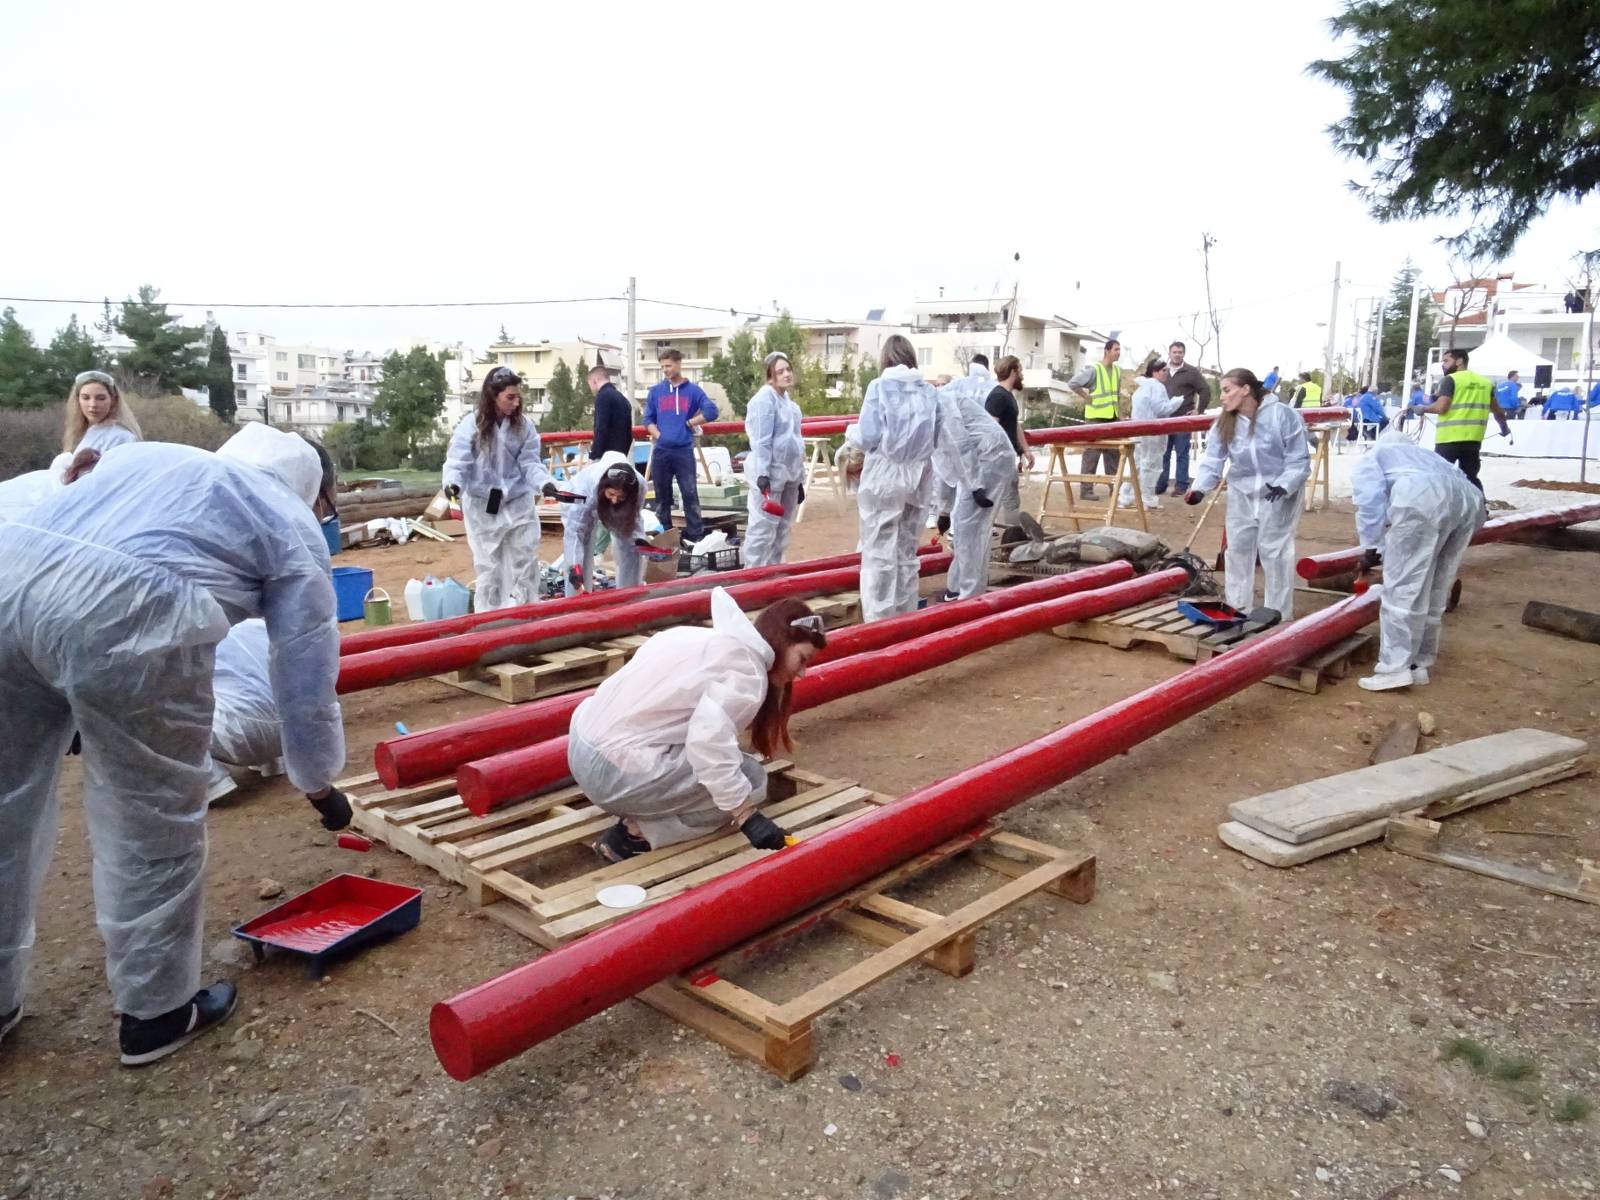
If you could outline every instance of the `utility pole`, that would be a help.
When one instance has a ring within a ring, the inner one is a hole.
[[[1333,280],[1332,296],[1328,326],[1328,334],[1325,353],[1323,387],[1325,397],[1332,399],[1334,381],[1333,376],[1336,339],[1336,330],[1342,263],[1336,262]]]
[[[1382,334],[1385,304],[1382,297],[1374,304],[1372,354],[1370,368],[1369,389],[1375,392],[1378,390]]]
[[[1412,384],[1412,374],[1414,367],[1420,296],[1422,291],[1422,285],[1420,281],[1414,283],[1409,315],[1408,334],[1405,358],[1404,375],[1401,385],[1401,406],[1403,411],[1409,403],[1410,391]]]
[[[1587,483],[1587,469],[1589,437],[1592,414],[1592,407],[1589,403],[1589,396],[1594,386],[1596,348],[1594,315],[1596,298],[1593,289],[1593,270],[1596,260],[1600,258],[1600,251],[1591,251],[1584,254],[1585,284],[1584,292],[1588,318],[1586,322],[1585,345],[1586,377],[1582,401],[1584,418],[1584,428],[1580,458],[1580,482]]]
[[[625,344],[626,363],[624,372],[625,386],[630,407],[637,416],[638,408],[635,387],[635,379],[637,355],[636,322],[635,310],[636,300],[636,278],[629,276],[627,299],[627,314]]]

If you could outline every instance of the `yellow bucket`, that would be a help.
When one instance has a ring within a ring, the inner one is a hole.
[[[375,587],[366,594],[363,601],[364,621],[365,625],[373,627],[388,626],[392,620],[392,609],[390,596],[385,589]]]

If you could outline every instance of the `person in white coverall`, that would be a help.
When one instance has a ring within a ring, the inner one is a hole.
[[[1196,504],[1221,481],[1225,465],[1229,471],[1226,522],[1225,594],[1228,605],[1245,612],[1251,611],[1258,554],[1263,568],[1266,607],[1276,610],[1286,622],[1291,618],[1295,575],[1294,537],[1301,510],[1301,490],[1309,473],[1309,453],[1301,415],[1269,394],[1249,370],[1238,368],[1224,374],[1221,384],[1221,413],[1211,429],[1192,490],[1185,494],[1186,504]]]
[[[56,839],[56,780],[76,727],[81,739],[96,913],[106,948],[107,977],[120,1020],[121,1061],[138,1066],[170,1053],[232,1012],[237,992],[225,981],[200,990],[206,796],[215,649],[233,623],[262,615],[272,644],[272,686],[285,720],[282,742],[288,775],[334,829],[349,823],[349,801],[329,782],[344,768],[345,746],[336,686],[339,642],[327,549],[312,507],[332,512],[332,462],[297,436],[252,422],[215,453],[157,442],[120,446],[85,477],[49,497],[22,520],[0,525],[0,612],[0,708],[9,724],[0,746],[0,1034],[18,1021],[34,934],[34,909]]]
[[[1385,690],[1427,683],[1438,654],[1444,612],[1463,554],[1487,517],[1482,494],[1455,464],[1411,442],[1398,428],[1381,434],[1370,452],[1359,461],[1351,474],[1358,535],[1365,552],[1364,566],[1383,564],[1379,659],[1372,675],[1357,681],[1366,690]]]
[[[755,482],[748,496],[748,521],[741,560],[746,567],[770,565],[784,561],[795,516],[804,498],[805,461],[800,408],[791,397],[794,375],[788,357],[777,351],[765,356],[766,384],[748,401],[744,425],[751,449],[743,467],[746,478]],[[785,510],[782,515],[768,513],[763,506],[769,496]]]
[[[597,522],[609,532],[617,569],[617,587],[633,587],[643,580],[643,559],[637,547],[646,540],[641,518],[643,503],[643,481],[624,453],[610,451],[578,472],[571,480],[569,491],[584,498],[580,501],[562,503],[564,559],[566,567],[565,595],[571,596],[593,588],[594,533]]]
[[[121,395],[119,387],[110,374],[90,369],[77,375],[66,402],[63,444],[63,453],[71,455],[82,449],[91,449],[103,453],[113,448],[141,440],[142,434],[134,414]]]
[[[940,476],[973,490],[980,507],[992,501],[972,487],[954,435],[960,419],[952,396],[941,396],[917,369],[915,351],[904,336],[896,334],[886,339],[879,358],[883,372],[868,385],[857,424],[846,433],[867,452],[858,492],[861,556],[861,597],[864,622],[915,610],[919,602],[917,549],[932,498],[931,482],[937,460]]]
[[[988,562],[995,514],[992,498],[1002,494],[1017,476],[1017,457],[1008,434],[988,412],[984,402],[995,384],[985,356],[975,355],[967,376],[940,388],[940,394],[954,400],[957,418],[952,428],[965,474],[974,486],[963,486],[944,469],[945,458],[936,460],[938,530],[952,533],[953,557],[947,576],[946,600],[967,599],[984,593],[988,586]]]
[[[1137,384],[1131,402],[1131,419],[1137,421],[1162,419],[1174,415],[1185,402],[1184,395],[1168,396],[1167,385],[1170,375],[1168,362],[1158,358],[1148,364]],[[1165,460],[1169,434],[1135,438],[1134,465],[1144,509],[1160,508],[1159,494],[1156,488]],[[1132,507],[1134,503],[1132,485],[1123,483],[1119,497],[1119,507]]]
[[[534,423],[525,416],[519,378],[509,367],[495,367],[485,379],[475,413],[464,416],[451,437],[443,470],[443,482],[447,497],[459,499],[477,577],[474,609],[484,611],[534,602],[538,592],[536,575],[539,523],[536,508],[540,494],[553,496],[558,489],[541,457],[541,441]]]
[[[752,747],[765,758],[790,745],[787,729],[792,684],[825,641],[822,620],[797,599],[783,599],[767,607],[754,624],[723,588],[711,595],[712,628],[681,626],[655,633],[621,670],[606,680],[572,715],[568,744],[568,766],[576,783],[595,806],[621,818],[593,847],[610,862],[724,829],[740,828],[757,848],[777,849],[785,845],[782,831],[756,809],[766,796],[767,777],[759,758],[741,751],[740,731],[749,726]]]
[[[208,801],[214,801],[233,792],[238,787],[229,769],[254,770],[264,778],[283,774],[282,726],[272,685],[270,636],[264,620],[254,618],[235,625],[217,647],[213,680],[214,706],[211,735]]]

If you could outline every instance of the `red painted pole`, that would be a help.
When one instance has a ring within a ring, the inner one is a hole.
[[[792,711],[802,711],[839,698],[895,682],[1014,639],[1145,602],[1185,586],[1191,577],[1184,569],[1175,568],[1089,591],[1048,600],[927,634],[866,653],[839,659],[810,671],[793,685]],[[478,816],[560,785],[568,779],[567,737],[561,736],[518,750],[463,765],[457,772],[458,794],[469,809]]]
[[[1507,540],[1530,529],[1566,526],[1600,519],[1600,501],[1596,501],[1509,515],[1488,521],[1473,539],[1472,545],[1485,544]],[[1317,580],[1348,573],[1359,569],[1363,552],[1361,546],[1303,558],[1297,562],[1297,572],[1304,580]]]
[[[802,418],[801,431],[803,437],[818,437],[842,434],[848,425],[857,419],[854,415]],[[541,447],[561,446],[593,441],[593,431],[555,431],[541,435]],[[707,423],[700,427],[700,432],[706,436],[727,435],[740,435],[746,433],[744,421],[720,421]],[[648,441],[648,430],[643,426],[634,426],[631,431],[636,441]]]
[[[1120,438],[1203,431],[1209,428],[1216,419],[1214,415],[1196,414],[1188,416],[1139,421],[1128,420],[1109,422],[1096,422],[1066,427],[1057,427],[1024,431],[1025,440],[1034,445],[1080,444]],[[1337,422],[1349,422],[1349,410],[1340,408],[1297,409],[1306,423],[1311,426]]]
[[[374,753],[375,767],[384,785],[390,789],[415,785],[453,773],[461,764],[487,758],[565,733],[575,707],[594,692],[589,688],[377,743]],[[1033,603],[1118,582],[1133,576],[1132,567],[1123,561],[998,589],[968,600],[935,604],[919,611],[830,632],[826,648],[813,658],[813,666],[875,649],[986,615],[1007,611]]]
[[[451,636],[486,626],[501,626],[654,597],[841,568],[858,564],[860,555],[853,553],[723,572],[710,572],[626,588],[615,588],[456,617],[360,631],[344,636],[340,645],[341,656]],[[921,547],[919,553],[931,552],[932,547]]]
[[[456,1080],[469,1079],[672,975],[688,970],[774,925],[952,838],[958,837],[1010,807],[1070,779],[1376,620],[1379,605],[1377,592],[1337,603],[1187,670],[1072,724],[910,793],[893,803],[663,901],[434,1006],[430,1016],[431,1042],[442,1066]]]
[[[346,693],[515,657],[525,654],[709,617],[711,592],[701,591],[614,605],[516,625],[341,657],[337,691]],[[859,584],[860,565],[827,571],[748,583],[728,589],[728,594],[744,608],[762,607],[784,597],[804,598],[844,590]],[[924,576],[946,571],[952,558],[949,554],[929,554],[919,558],[919,573]]]

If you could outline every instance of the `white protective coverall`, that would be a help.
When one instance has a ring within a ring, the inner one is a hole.
[[[749,491],[747,527],[741,560],[747,568],[783,562],[799,502],[799,489],[805,478],[804,444],[801,432],[802,413],[797,403],[767,383],[749,400],[744,424],[751,449],[743,470]],[[770,497],[786,509],[782,517],[764,512],[763,498],[755,482],[764,475],[770,479]]]
[[[598,518],[599,481],[606,471],[614,466],[633,468],[629,458],[621,452],[608,451],[600,459],[586,465],[571,479],[567,490],[587,497],[583,503],[562,503],[564,562],[568,569],[575,563],[581,563],[586,587],[593,580],[593,552],[595,528]],[[643,559],[633,544],[634,539],[646,537],[641,520],[636,520],[634,531],[619,537],[613,530],[611,542],[617,567],[617,587],[631,587],[640,583],[643,576]],[[570,596],[578,593],[569,576],[565,585],[565,594]],[[640,478],[639,485],[641,498],[645,482]]]
[[[1225,463],[1229,465],[1226,524],[1225,594],[1228,605],[1246,613],[1252,608],[1257,554],[1264,570],[1264,605],[1279,612],[1285,622],[1291,619],[1295,573],[1294,537],[1302,507],[1302,489],[1309,472],[1309,455],[1303,420],[1297,412],[1269,395],[1261,403],[1254,422],[1240,413],[1231,442],[1225,442],[1213,424],[1195,479],[1194,489],[1207,494],[1220,483]],[[1275,484],[1287,493],[1279,500],[1267,499],[1264,491]]]
[[[1463,555],[1487,516],[1483,497],[1456,465],[1411,442],[1398,429],[1384,432],[1352,471],[1352,487],[1358,534],[1363,547],[1382,548],[1384,582],[1381,591],[1380,656],[1375,675],[1403,672],[1413,667],[1431,668],[1437,657],[1445,607]]]
[[[142,440],[133,431],[111,420],[106,420],[87,428],[74,449],[74,453],[88,448],[103,454],[116,447],[136,443]]]
[[[951,514],[953,559],[947,575],[947,591],[964,600],[986,592],[988,584],[988,564],[996,507],[979,507],[972,498],[972,488],[981,488],[993,501],[1017,475],[1017,456],[1007,433],[987,411],[983,403],[994,386],[994,377],[984,366],[975,363],[969,369],[969,375],[940,389],[941,397],[948,395],[955,405],[957,418],[952,427],[962,463],[972,487],[961,486],[959,480],[948,477],[944,458],[936,459],[937,511]]]
[[[443,472],[443,483],[460,487],[463,517],[477,577],[474,609],[484,611],[535,602],[538,591],[536,566],[540,524],[536,509],[542,487],[553,480],[541,457],[541,442],[536,426],[524,413],[518,421],[498,420],[486,445],[475,446],[476,413],[468,413],[459,423],[450,440]],[[499,489],[501,496],[498,513],[488,513],[491,489]]]
[[[123,446],[82,479],[52,495],[23,521],[0,525],[0,613],[0,708],[10,725],[0,743],[0,1013],[19,1005],[34,936],[33,912],[56,838],[56,780],[75,727],[82,736],[85,816],[91,845],[97,921],[106,946],[108,982],[118,1011],[150,1019],[186,1003],[200,987],[207,753],[211,736],[214,650],[233,623],[263,615],[273,648],[271,674],[279,711],[288,716],[281,739],[289,777],[301,792],[320,791],[344,768],[345,746],[337,697],[338,637],[327,547],[310,507],[322,478],[316,453],[299,437],[253,422],[216,453],[157,442]]]
[[[1135,438],[1134,464],[1145,508],[1159,508],[1160,504],[1155,485],[1161,475],[1169,434]],[[1165,384],[1152,377],[1140,377],[1133,394],[1131,405],[1131,420],[1154,420],[1173,416],[1184,402],[1184,395],[1168,396]],[[1119,507],[1132,507],[1134,499],[1131,486],[1124,482],[1119,498]]]
[[[210,750],[211,800],[230,793],[236,786],[227,768],[253,769],[266,778],[282,773],[281,723],[270,677],[271,648],[265,620],[253,619],[236,624],[216,648],[213,682],[214,702]]]
[[[738,738],[764,702],[774,652],[724,589],[716,588],[711,595],[712,628],[673,627],[654,634],[622,669],[602,683],[574,712],[569,731],[568,762],[574,780],[593,803],[606,812],[633,819],[653,849],[687,840],[731,825],[731,814],[748,802],[764,800],[768,779],[759,759],[742,752]]]
[[[861,553],[861,599],[865,622],[916,610],[919,599],[917,549],[932,496],[933,463],[939,462],[940,477],[952,479],[970,491],[971,484],[953,432],[961,421],[953,397],[940,395],[917,369],[898,365],[888,368],[869,384],[853,436],[867,453],[858,494]]]

